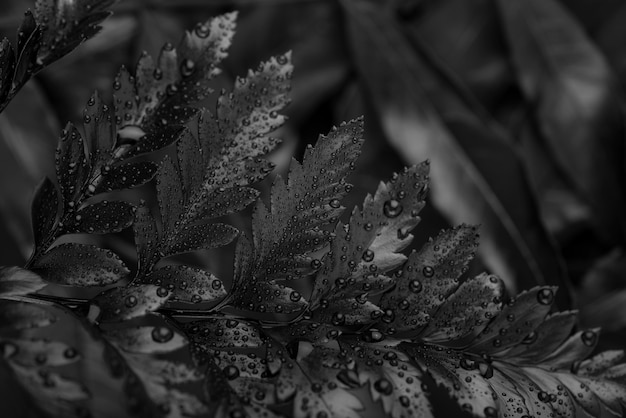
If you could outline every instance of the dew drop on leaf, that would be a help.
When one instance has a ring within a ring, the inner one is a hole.
[[[229,365],[223,369],[223,372],[227,379],[232,380],[237,379],[235,378],[239,377],[240,372],[238,368],[237,367],[233,365]]]
[[[423,287],[421,282],[419,280],[415,279],[409,282],[409,287],[410,291],[414,293],[418,293],[422,291]]]
[[[546,288],[537,293],[537,299],[540,304],[547,305],[552,304],[552,303],[554,299],[554,292],[550,289]]]
[[[433,267],[429,266],[425,266],[422,271],[423,275],[428,278],[430,278],[434,276],[435,271]]]
[[[373,251],[368,249],[368,250],[365,251],[362,256],[363,261],[367,262],[371,262],[374,259],[375,255]]]
[[[597,333],[591,330],[587,330],[581,334],[581,339],[583,343],[587,346],[591,347],[591,346],[595,345],[597,337]]]
[[[391,218],[395,218],[401,214],[403,210],[403,206],[402,205],[399,201],[395,199],[391,199],[391,200],[386,201],[383,206],[383,212],[386,217]]]
[[[490,406],[486,406],[484,410],[484,414],[486,418],[497,418],[498,416],[498,412],[496,408]]]
[[[391,395],[393,392],[393,386],[390,381],[384,378],[381,378],[374,383],[374,389],[380,393],[384,395]]]
[[[71,347],[69,347],[63,351],[63,356],[68,359],[72,359],[76,357],[78,354],[77,350]]]
[[[173,338],[174,334],[173,330],[168,327],[162,326],[154,327],[151,333],[151,336],[154,341],[160,343],[164,343],[169,341]]]
[[[188,77],[192,75],[194,73],[195,69],[195,62],[189,59],[185,59],[181,62],[180,67],[180,71],[182,76],[184,77]]]
[[[340,207],[341,205],[340,201],[337,199],[332,199],[329,203],[329,204],[331,207],[336,209]]]
[[[125,300],[125,305],[130,308],[136,306],[138,301],[136,297],[132,295],[129,295]]]

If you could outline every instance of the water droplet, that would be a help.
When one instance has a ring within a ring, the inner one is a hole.
[[[136,297],[132,295],[131,295],[127,297],[125,301],[125,305],[130,308],[131,308],[137,305],[138,301]]]
[[[374,383],[374,389],[380,393],[384,395],[391,395],[393,392],[393,385],[387,379],[383,378],[381,378]]]
[[[186,58],[181,62],[180,67],[180,71],[182,76],[184,77],[188,77],[192,75],[194,73],[195,69],[195,62],[191,60]]]
[[[462,358],[459,363],[460,367],[466,370],[473,370],[477,368],[477,364],[476,361],[466,358]]]
[[[200,23],[196,25],[195,30],[195,34],[200,38],[207,38],[210,33],[210,28],[206,25]]]
[[[169,341],[173,338],[174,334],[173,330],[168,327],[162,326],[154,327],[151,333],[152,339],[156,342],[160,343],[164,343]]]
[[[537,299],[539,303],[545,305],[551,305],[554,299],[554,293],[551,289],[545,288],[540,291],[539,291],[537,295]]]
[[[301,295],[299,292],[295,291],[292,291],[289,296],[291,301],[296,302],[297,302],[301,299]]]
[[[371,231],[373,228],[373,224],[369,222],[368,222],[366,223],[365,223],[363,227],[365,230],[366,231]]]
[[[330,206],[335,209],[340,208],[341,204],[339,200],[337,199],[332,199],[329,203]]]
[[[156,292],[157,296],[162,297],[167,297],[169,293],[169,292],[166,288],[162,287],[158,287]]]
[[[583,344],[590,347],[595,345],[597,338],[597,333],[591,330],[586,330],[588,331],[584,331],[581,335],[581,339],[583,343]]]
[[[497,418],[498,416],[498,412],[496,408],[490,406],[486,406],[488,407],[485,407],[484,412],[486,418]]]
[[[343,313],[339,312],[335,312],[332,316],[332,324],[337,326],[342,325],[345,323],[345,317]]]
[[[386,217],[390,218],[394,218],[398,216],[402,213],[403,209],[403,207],[401,203],[397,200],[393,199],[386,201],[383,206],[383,212]]]
[[[428,278],[430,278],[434,276],[435,271],[433,267],[429,266],[425,266],[422,270],[423,275]]]
[[[362,255],[362,257],[363,261],[368,262],[370,262],[374,260],[375,254],[373,251],[368,249]]]
[[[223,372],[227,379],[232,380],[237,379],[235,378],[239,377],[240,372],[238,368],[237,367],[233,365],[229,365],[223,369]]]
[[[409,287],[410,291],[414,293],[418,293],[422,291],[423,287],[421,282],[419,280],[415,279],[409,282]]]
[[[538,394],[538,397],[540,401],[545,402],[549,402],[550,398],[549,394],[548,393],[544,391],[540,391]]]
[[[313,259],[310,264],[312,269],[319,269],[321,267],[322,263],[317,259]]]
[[[406,396],[402,395],[404,396],[400,396],[399,399],[400,404],[404,407],[409,407],[410,405],[410,399]]]
[[[75,358],[78,354],[77,350],[71,347],[67,347],[69,348],[65,349],[63,354],[65,358],[70,359],[71,359]]]

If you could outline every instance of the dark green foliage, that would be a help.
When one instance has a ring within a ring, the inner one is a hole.
[[[334,128],[305,151],[302,163],[293,160],[286,178],[275,177],[267,201],[253,185],[266,177],[274,167],[266,158],[279,142],[268,136],[283,124],[292,69],[290,52],[269,59],[217,97],[215,109],[198,108],[198,100],[205,99],[234,33],[235,13],[211,19],[185,35],[177,50],[166,44],[157,62],[143,54],[134,75],[122,68],[114,83],[114,107],[103,103],[96,93],[87,103],[82,131],[70,123],[60,136],[56,165],[57,184],[47,177],[35,193],[32,214],[37,246],[26,268],[11,267],[0,270],[0,350],[3,366],[43,416],[247,417],[354,418],[367,415],[365,396],[379,405],[389,417],[430,416],[449,398],[468,414],[481,417],[568,416],[620,417],[626,404],[626,373],[621,352],[608,351],[590,358],[598,342],[598,330],[575,330],[576,312],[550,313],[558,297],[554,286],[538,286],[509,298],[502,280],[491,274],[463,277],[478,245],[477,227],[463,225],[443,232],[409,255],[403,253],[412,241],[429,188],[430,162],[413,165],[382,183],[342,222],[342,200],[352,187],[347,181],[363,144],[363,119],[355,119]],[[441,171],[470,167],[474,176],[464,193],[482,192],[472,203],[487,205],[495,214],[511,203],[495,200],[491,185],[453,138],[457,129],[472,131],[475,114],[470,121],[447,120],[438,137],[458,161],[435,168]],[[110,234],[133,226],[138,264],[132,273],[112,250],[68,241],[73,233]],[[232,280],[183,262],[174,255],[223,247],[236,240]],[[506,242],[533,263],[537,254],[527,251],[531,242],[546,231],[526,231],[523,216],[488,227],[507,229]],[[102,195],[149,182],[154,178],[154,206]],[[77,6],[58,15],[72,17],[71,29],[104,15],[97,7]],[[357,22],[383,23],[366,1],[344,4]],[[249,225],[229,225],[227,216],[255,204]],[[70,29],[57,28],[59,51],[73,47]],[[160,163],[134,157],[163,149],[173,145]],[[69,324],[75,327],[80,350],[59,329]],[[85,298],[60,297],[58,284],[72,288]],[[36,25],[26,17],[23,31],[35,37]],[[426,120],[441,103],[423,108]],[[42,62],[48,62],[52,50],[43,49]],[[409,62],[406,70],[428,70]],[[497,130],[481,139],[497,140]],[[548,270],[561,271],[557,260]],[[443,390],[444,400],[432,394]]]

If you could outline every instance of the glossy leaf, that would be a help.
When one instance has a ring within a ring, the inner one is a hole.
[[[468,268],[468,264],[473,257],[478,244],[478,235],[475,227],[462,225],[455,228],[441,232],[438,236],[430,240],[422,247],[420,251],[411,253],[401,272],[394,289],[382,296],[380,304],[381,308],[394,310],[395,316],[389,324],[381,323],[383,329],[392,327],[398,332],[408,332],[413,333],[429,322],[431,316],[445,300],[447,296],[458,288],[460,275]]]
[[[428,172],[428,164],[425,163],[405,170],[402,174],[393,176],[390,182],[380,184],[374,196],[368,195],[365,199],[362,211],[355,207],[348,225],[338,224],[335,229],[335,237],[331,246],[331,256],[325,257],[321,270],[317,276],[312,295],[313,309],[320,307],[319,314],[327,318],[339,311],[334,305],[353,297],[363,310],[362,320],[368,319],[374,308],[365,303],[370,292],[376,294],[389,289],[393,283],[392,279],[382,276],[387,272],[400,266],[407,258],[399,252],[411,243],[413,236],[409,233],[419,222],[419,212],[424,205],[424,199],[427,188]]]
[[[118,109],[117,118],[119,126],[142,126],[147,133],[152,134],[169,125],[183,125],[197,113],[197,109],[190,107],[207,96],[211,91],[209,81],[221,72],[217,65],[225,58],[234,33],[236,13],[229,13],[211,19],[197,26],[193,31],[187,32],[176,49],[169,43],[164,46],[156,63],[149,55],[143,55],[137,66],[136,75],[132,77],[124,67],[118,75],[113,85]],[[145,139],[139,141],[129,156],[153,150],[144,145]]]
[[[46,284],[39,275],[35,274],[34,272],[16,267],[0,267],[0,297],[7,296],[24,295],[32,292],[36,292],[46,286]]]
[[[71,243],[57,245],[49,250],[38,259],[33,267],[34,271],[41,275],[47,282],[69,286],[105,286],[121,280],[129,271],[117,255],[109,250],[101,249],[94,246]]]

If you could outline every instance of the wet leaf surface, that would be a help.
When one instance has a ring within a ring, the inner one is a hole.
[[[70,286],[103,286],[114,283],[122,279],[129,271],[119,258],[112,251],[98,248],[94,246],[72,243],[58,245],[45,253],[36,263],[33,267],[34,271],[42,275],[45,280],[51,283]]]

